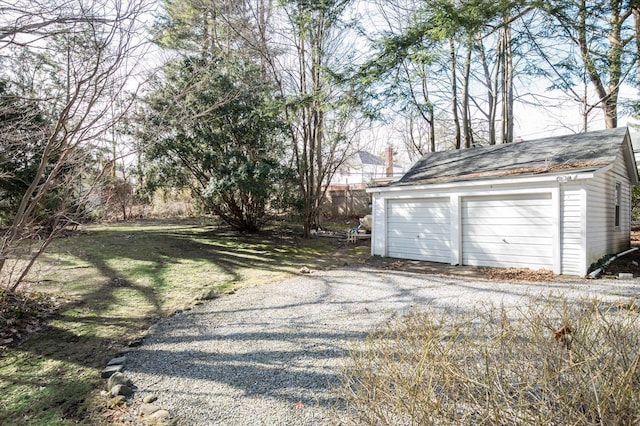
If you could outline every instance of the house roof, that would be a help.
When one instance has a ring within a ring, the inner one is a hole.
[[[361,164],[373,165],[378,166],[385,166],[385,161],[384,159],[369,152],[361,150],[357,152],[358,157],[360,160]]]
[[[621,149],[626,149],[625,160],[633,182],[637,182],[638,177],[633,158],[633,154],[627,131],[625,127],[585,133],[546,138],[515,143],[495,145],[484,147],[429,153],[424,156],[399,180],[387,186],[395,186],[452,182],[527,175],[527,176],[575,171],[585,172],[598,170],[614,162]]]

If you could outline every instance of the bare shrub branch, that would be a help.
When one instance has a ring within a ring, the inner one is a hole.
[[[36,167],[15,210],[15,214],[0,238],[0,282],[14,291],[38,257],[59,231],[76,222],[79,202],[92,185],[82,182],[82,177],[96,173],[90,167],[94,162],[93,149],[106,132],[115,126],[131,107],[131,100],[123,99],[123,94],[132,83],[133,72],[144,51],[145,42],[138,33],[140,16],[147,11],[150,3],[145,1],[123,2],[116,0],[105,0],[86,2],[79,0],[61,0],[47,3],[30,2],[11,8],[0,2],[0,43],[0,52],[5,62],[23,66],[22,60],[38,58],[37,70],[31,77],[33,91],[23,90],[23,96],[31,103],[37,105],[45,120],[41,125],[42,132]],[[3,140],[12,140],[17,150],[26,148],[16,132],[9,130],[2,133]],[[46,203],[53,193],[59,201],[53,210]],[[25,262],[16,255],[30,245],[26,253],[30,260]],[[20,81],[16,73],[9,72],[2,78]],[[15,275],[6,272],[16,270],[16,265],[21,265]],[[11,258],[12,266],[6,265]],[[15,53],[16,46],[21,48]]]
[[[454,424],[513,425],[636,424],[640,419],[640,401],[635,390],[640,384],[640,323],[637,304],[631,303],[605,304],[595,301],[573,304],[540,303],[515,312],[493,307],[466,314],[433,311],[419,312],[395,319],[370,336],[363,349],[353,353],[341,392],[349,410],[351,424],[375,425],[384,424],[403,425]]]

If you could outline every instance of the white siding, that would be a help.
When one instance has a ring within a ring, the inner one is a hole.
[[[610,177],[609,173],[601,174],[588,182],[587,189],[587,254],[586,259],[587,263],[594,262],[608,252],[607,243],[607,235],[613,226],[613,212],[611,208],[611,204],[613,200],[613,196],[607,197],[607,187],[616,184]]]
[[[441,199],[392,200],[387,203],[387,255],[390,257],[441,262],[447,262],[451,259],[450,238],[450,213],[449,198]]]
[[[605,255],[618,253],[629,247],[630,239],[630,183],[621,150],[612,168],[598,174],[588,182],[587,189],[587,248],[586,263],[589,265]],[[620,211],[620,226],[615,227],[615,191],[616,183],[621,183],[622,193]]]
[[[372,217],[373,215],[372,230],[371,255],[386,256],[386,222],[385,199],[379,194],[373,194],[372,199]]]
[[[561,195],[561,220],[560,224],[561,228],[561,273],[569,275],[583,275],[587,272],[584,268],[583,241],[583,226],[582,211],[584,192],[581,187],[580,183],[574,182],[572,183],[563,184]]]
[[[542,268],[553,269],[553,222],[551,193],[537,194],[473,197],[464,198],[462,202],[462,258],[464,264],[486,266]]]

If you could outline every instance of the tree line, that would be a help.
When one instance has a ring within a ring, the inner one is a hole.
[[[550,102],[541,92],[528,92],[535,83],[560,92],[582,118],[581,126],[570,131],[587,131],[599,111],[606,127],[617,127],[620,112],[638,106],[620,103],[621,88],[640,86],[640,7],[638,1],[534,0],[183,0],[14,0],[0,2],[0,164],[0,272],[5,283],[18,286],[35,260],[58,233],[90,216],[107,198],[116,200],[125,218],[133,184],[125,176],[135,176],[136,194],[142,200],[159,187],[188,188],[205,209],[240,231],[259,230],[273,208],[294,209],[300,216],[306,237],[319,220],[328,182],[353,151],[360,147],[363,132],[374,123],[386,123],[416,158],[428,152],[512,142],[514,137],[514,106],[528,101],[543,109]]]

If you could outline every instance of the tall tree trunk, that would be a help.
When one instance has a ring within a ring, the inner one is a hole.
[[[640,2],[635,1],[633,4],[632,11],[634,19],[634,32],[636,44],[636,89],[640,91]]]
[[[456,71],[457,65],[455,43],[453,38],[450,38],[449,41],[451,65],[451,77],[452,91],[451,93],[452,109],[455,133],[455,149],[461,149],[461,133],[460,122],[458,112],[457,80],[457,75]]]
[[[436,150],[435,124],[434,122],[435,118],[434,108],[432,106],[429,111],[431,122],[430,120],[429,132],[430,152],[435,152]]]
[[[496,145],[496,125],[497,103],[495,97],[495,89],[494,89],[484,46],[482,40],[478,40],[477,45],[480,56],[481,63],[485,79],[485,83],[487,92],[487,111],[486,115],[488,122],[488,140],[490,145]]]
[[[587,36],[588,26],[587,17],[588,13],[586,0],[580,0],[577,28],[577,42],[586,71],[589,76],[599,98],[604,113],[605,125],[608,129],[617,127],[617,108],[620,82],[622,74],[622,66],[621,61],[623,46],[621,35],[622,24],[631,10],[628,10],[625,14],[621,14],[620,5],[618,1],[611,1],[612,11],[608,21],[611,25],[608,35],[610,46],[607,56],[609,79],[606,89],[591,53],[589,41]]]
[[[503,28],[503,38],[502,83],[502,135],[502,143],[513,143],[513,64],[511,40],[511,28],[509,15],[507,14],[504,19],[506,24]]]
[[[464,140],[464,148],[471,148],[473,143],[473,138],[470,119],[469,97],[470,75],[472,51],[472,39],[470,36],[467,43],[467,50],[466,54],[463,78],[463,95],[462,110],[463,118]]]
[[[426,69],[421,74],[422,89],[424,96],[425,101],[428,105],[428,108],[426,120],[429,125],[429,152],[436,152],[435,127],[435,118],[434,107],[430,100],[430,96],[427,77]]]

